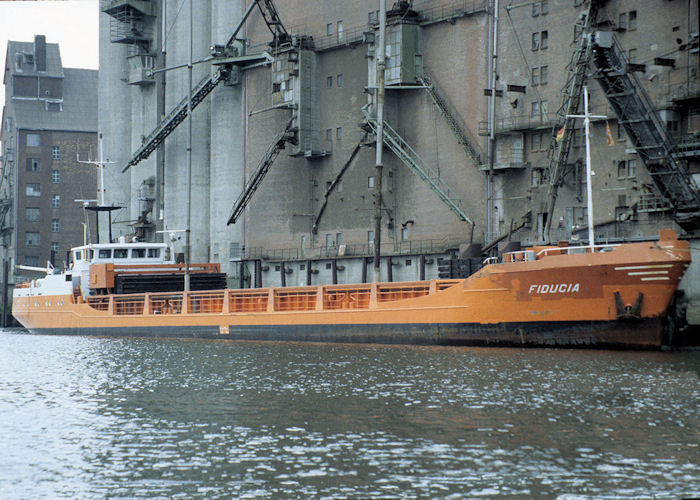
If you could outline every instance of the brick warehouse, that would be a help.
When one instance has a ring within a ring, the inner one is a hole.
[[[372,119],[376,81],[377,0],[274,1],[279,18],[296,48],[293,56],[268,45],[273,36],[256,7],[230,45],[226,44],[251,2],[197,1],[193,21],[194,92],[198,98],[192,123],[192,225],[193,261],[219,261],[230,276],[246,286],[413,279],[438,275],[438,258],[459,255],[472,242],[495,254],[511,240],[530,243],[548,240],[586,240],[586,203],[582,169],[584,153],[580,119],[564,127],[568,155],[554,170],[548,151],[563,123],[572,71],[589,85],[592,112],[609,118],[594,120],[592,134],[593,186],[598,240],[609,241],[653,237],[659,227],[676,227],[673,207],[647,170],[595,76],[596,66],[586,57],[583,31],[613,33],[630,74],[679,148],[690,175],[698,173],[698,6],[696,0],[610,0],[591,3],[579,0],[500,2],[482,0],[389,2],[386,119],[394,132],[395,148],[385,147],[381,236],[382,265],[378,275],[372,265],[376,184]],[[112,201],[129,206],[120,233],[158,239],[160,229],[183,229],[186,209],[186,125],[171,119],[188,93],[187,64],[189,43],[189,12],[174,1],[102,1],[100,59],[111,62],[100,69],[100,117],[109,156],[118,162],[109,172]],[[262,166],[269,168],[233,225],[227,225],[237,198]],[[269,163],[291,117],[296,137]],[[580,110],[581,91],[571,97]],[[152,68],[181,68],[152,74]]]
[[[7,265],[9,283],[19,282],[38,274],[16,269],[15,265],[46,267],[46,262],[51,261],[58,267],[63,267],[67,251],[74,245],[83,241],[83,222],[93,225],[93,221],[86,221],[80,200],[95,199],[97,175],[94,167],[76,162],[77,155],[84,159],[97,154],[97,71],[62,67],[58,44],[46,43],[44,36],[37,35],[34,42],[9,41],[5,62],[4,83],[6,87],[6,99],[3,110],[1,139],[3,146],[2,184],[0,188],[0,219],[2,231],[2,259]]]

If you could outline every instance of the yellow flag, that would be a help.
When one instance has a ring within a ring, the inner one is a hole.
[[[565,130],[565,125],[557,132],[556,137],[556,142],[559,142],[563,137]]]
[[[612,146],[615,144],[612,135],[611,130],[609,124],[610,123],[606,121],[606,136],[607,146]]]

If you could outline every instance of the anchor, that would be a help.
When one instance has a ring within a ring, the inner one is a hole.
[[[634,304],[623,304],[619,291],[614,292],[617,319],[642,319],[640,314],[643,297],[643,293],[639,292]]]

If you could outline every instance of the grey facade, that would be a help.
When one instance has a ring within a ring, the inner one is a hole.
[[[271,35],[256,7],[239,35],[238,54],[268,52],[278,57],[274,61],[244,68],[237,77],[220,84],[194,109],[192,124],[192,261],[217,260],[237,284],[293,285],[380,279],[407,280],[436,277],[438,257],[458,254],[470,242],[499,251],[509,241],[585,240],[586,202],[582,171],[584,152],[580,121],[576,125],[565,172],[552,215],[547,212],[547,149],[558,127],[556,112],[561,105],[573,49],[574,25],[590,4],[582,0],[547,0],[499,6],[495,61],[493,56],[494,2],[483,0],[422,0],[409,5],[418,14],[390,16],[389,32],[395,31],[387,78],[386,120],[416,155],[413,161],[436,177],[473,223],[462,221],[408,163],[385,147],[381,253],[386,257],[377,276],[370,261],[374,226],[374,135],[367,132],[376,81],[374,38],[378,0],[276,0],[278,13],[290,35],[314,39],[297,64],[268,45]],[[187,95],[187,68],[152,74],[147,69],[186,65],[189,45],[189,12],[174,1],[102,1],[100,52],[100,126],[110,158],[117,163],[110,168],[111,201],[128,204],[130,212],[116,233],[159,239],[159,230],[185,229],[187,122],[180,124],[149,158],[120,173],[162,118]],[[629,61],[639,64],[637,77],[675,141],[683,145],[690,171],[697,180],[699,171],[698,0],[608,0],[597,14],[597,28],[614,32]],[[654,237],[660,227],[676,227],[668,202],[660,196],[597,83],[589,77],[591,112],[610,117],[593,122],[592,152],[597,240],[606,241]],[[194,5],[193,61],[208,59],[211,46],[225,44],[250,1],[205,0]],[[299,143],[282,150],[236,225],[226,225],[234,202],[277,136],[294,113],[304,116]],[[217,69],[206,61],[193,67],[195,84]],[[124,32],[128,19],[138,32]],[[546,220],[552,221],[548,239],[545,230]],[[497,84],[491,93],[493,68]],[[287,98],[300,105],[291,110]]]

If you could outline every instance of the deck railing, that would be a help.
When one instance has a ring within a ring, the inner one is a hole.
[[[519,251],[509,252],[503,255],[503,263],[529,261],[534,261],[547,256],[554,255],[565,255],[591,253],[608,252],[612,251],[616,247],[621,244],[601,244],[590,246],[553,246],[541,248],[532,248]]]
[[[225,290],[200,292],[156,293],[89,296],[84,301],[94,310],[119,315],[217,314],[309,311],[322,310],[365,309],[373,308],[378,304],[425,296],[451,287],[462,281],[457,279],[449,280],[434,280],[427,282],[411,282],[384,284],[367,284],[255,289]]]

